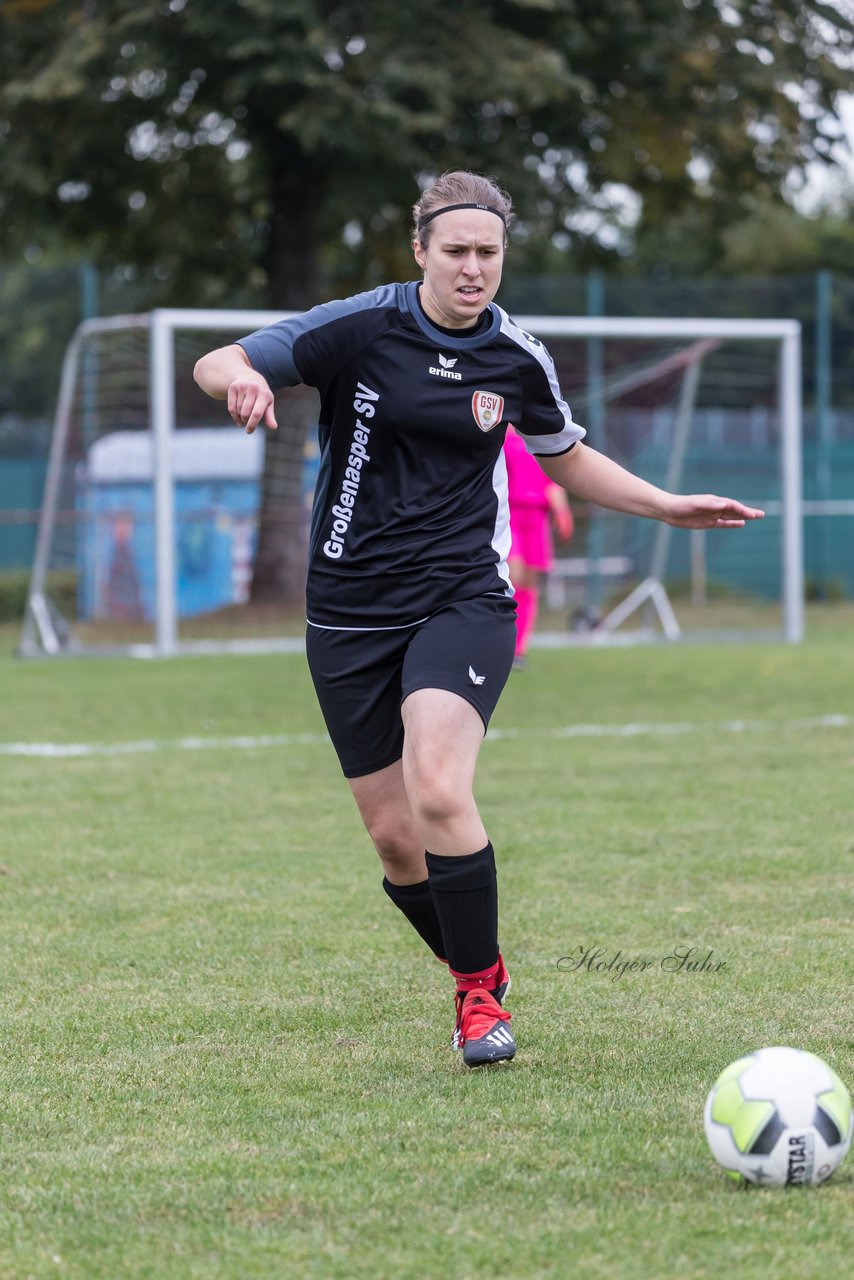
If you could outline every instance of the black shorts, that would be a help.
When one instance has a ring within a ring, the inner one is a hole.
[[[511,670],[516,641],[516,606],[511,597],[484,596],[448,605],[420,623],[400,628],[373,630],[340,630],[308,624],[306,646],[310,671],[326,725],[346,777],[353,778],[376,772],[401,759],[403,748],[402,701],[413,691],[426,688],[448,690],[462,697],[478,710],[486,728]]]

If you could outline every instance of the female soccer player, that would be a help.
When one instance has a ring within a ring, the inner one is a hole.
[[[499,948],[495,856],[473,797],[474,773],[484,732],[513,663],[516,611],[507,568],[509,537],[503,438],[512,422],[549,478],[584,501],[689,528],[736,527],[763,514],[734,500],[708,495],[679,496],[657,489],[588,447],[561,394],[552,360],[541,342],[520,330],[493,300],[500,283],[511,213],[511,200],[494,182],[472,173],[453,171],[428,188],[414,207],[413,251],[423,278],[321,305],[204,355],[195,368],[196,381],[212,397],[225,400],[234,422],[251,434],[261,423],[275,429],[274,391],[303,382],[319,389],[321,462],[312,516],[307,585],[307,655],[322,713],[361,816],[382,861],[384,890],[456,979],[454,1043],[468,1066],[511,1059],[517,1049],[503,1002],[510,982]]]

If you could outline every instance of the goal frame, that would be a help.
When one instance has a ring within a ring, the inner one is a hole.
[[[122,328],[147,327],[149,335],[150,385],[149,427],[153,446],[156,609],[153,644],[129,646],[132,655],[167,657],[199,647],[179,640],[174,545],[174,482],[170,441],[176,426],[174,337],[177,329],[204,329],[212,332],[249,332],[300,313],[268,310],[160,308],[142,315],[97,318],[80,324],[66,351],[19,652],[24,656],[61,654],[64,648],[63,626],[51,605],[45,588],[56,515],[61,471],[73,410],[79,350],[86,335]],[[772,340],[779,344],[777,379],[780,439],[782,548],[782,638],[788,643],[801,643],[804,635],[804,582],[801,377],[801,324],[793,319],[708,319],[687,317],[547,316],[531,315],[513,317],[519,327],[539,338],[702,340]],[[672,626],[663,583],[649,578],[612,612],[591,639],[606,643],[616,627],[642,602],[651,600],[660,614],[666,639],[679,639],[679,630]]]

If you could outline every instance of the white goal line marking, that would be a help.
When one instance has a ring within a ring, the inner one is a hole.
[[[539,729],[494,729],[488,735],[486,742],[527,738],[566,738],[660,736],[714,732],[738,734],[849,728],[854,726],[854,716],[830,714],[800,719],[778,720],[732,720],[720,722],[682,722],[603,724],[575,724]],[[120,743],[69,743],[33,742],[0,743],[0,756],[11,756],[65,759],[180,751],[236,750],[325,745],[329,743],[328,735],[319,733],[221,737],[189,737],[171,740],[144,740]]]

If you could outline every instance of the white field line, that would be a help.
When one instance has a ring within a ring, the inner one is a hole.
[[[574,724],[538,729],[496,729],[490,731],[486,742],[528,738],[562,739],[685,735],[703,733],[767,733],[807,731],[819,729],[845,729],[854,727],[854,716],[829,714],[810,718],[781,720],[733,720],[718,722],[684,722],[601,724]],[[170,751],[245,750],[324,745],[329,742],[327,735],[320,733],[274,735],[140,740],[120,743],[104,743],[0,742],[0,756],[8,756],[65,759],[165,752]]]

